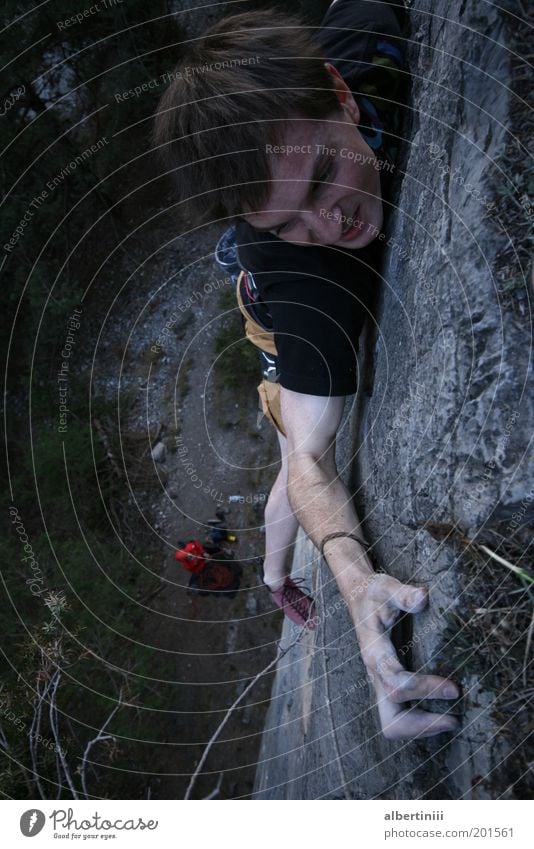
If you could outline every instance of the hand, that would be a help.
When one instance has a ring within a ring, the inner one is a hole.
[[[404,669],[397,656],[388,632],[402,611],[413,613],[420,612],[428,604],[428,590],[407,585],[388,575],[377,574],[370,580],[352,609],[363,660],[375,688],[382,731],[386,739],[395,740],[420,738],[458,730],[460,721],[450,714],[435,714],[418,708],[402,707],[403,702],[425,699],[456,699],[459,695],[458,686],[451,681],[438,676],[412,673]]]

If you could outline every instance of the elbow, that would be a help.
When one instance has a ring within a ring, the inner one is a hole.
[[[310,474],[314,476],[318,474],[331,476],[331,473],[337,474],[335,462],[334,451],[330,448],[321,451],[315,450],[294,448],[288,451],[288,465],[290,477],[306,476]]]

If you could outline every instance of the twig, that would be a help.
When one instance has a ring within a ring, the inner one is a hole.
[[[222,772],[221,772],[216,786],[214,789],[208,796],[204,797],[204,800],[210,800],[214,798],[219,794],[222,783],[224,773]]]
[[[36,685],[37,703],[34,707],[33,717],[28,736],[31,762],[32,762],[32,776],[41,798],[46,799],[48,798],[45,793],[41,784],[39,775],[35,740],[39,737],[42,713],[42,707],[48,693],[51,682],[45,684],[43,693],[40,692],[40,678],[38,673]]]
[[[61,764],[59,759],[59,755],[56,748],[55,756],[56,768],[57,775],[61,779]],[[60,800],[63,788],[63,785],[60,779],[57,783],[58,790],[57,791],[56,800]]]
[[[527,635],[526,645],[525,649],[523,665],[523,683],[526,688],[527,685],[527,674],[528,664],[527,662],[531,644],[534,628],[534,611],[533,613]]]
[[[123,692],[121,687],[119,695],[119,699],[118,703],[109,716],[101,728],[96,737],[88,742],[83,755],[82,762],[79,770],[80,774],[83,792],[87,800],[89,798],[86,781],[86,773],[87,759],[91,749],[96,743],[108,740],[114,740],[115,738],[111,735],[104,735],[103,732],[122,705],[122,700]]]
[[[62,669],[58,666],[54,674],[49,705],[49,719],[52,732],[56,745],[56,754],[58,757],[70,790],[74,799],[78,800],[79,796],[76,790],[73,779],[62,748],[59,735],[57,716],[58,712],[56,695],[61,679]]]
[[[146,603],[161,592],[165,588],[165,584],[161,582],[161,585],[157,587],[154,591],[150,592],[146,595],[136,600],[140,603]]]
[[[9,751],[10,747],[2,727],[1,723],[0,722],[0,745],[6,750],[4,751]]]
[[[111,447],[108,435],[107,434],[99,419],[93,419],[93,424],[103,445],[106,450],[106,455],[118,479],[122,481],[124,477],[119,468]]]
[[[197,779],[213,745],[236,708],[263,675],[267,674],[290,649],[299,642],[303,635],[306,626],[302,626],[301,631],[293,641],[285,648],[278,644],[276,657],[262,670],[261,670],[242,692],[230,707],[219,725],[207,744],[196,768],[192,775],[183,800],[189,800]]]

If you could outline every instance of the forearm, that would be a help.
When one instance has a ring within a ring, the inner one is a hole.
[[[319,550],[323,539],[329,534],[339,532],[351,533],[363,539],[363,534],[350,494],[339,477],[332,457],[317,458],[310,454],[295,453],[290,461],[289,480],[289,496],[292,507],[299,522]],[[326,542],[324,549],[325,557],[353,617],[355,619],[357,604],[363,590],[375,573],[363,547],[352,538],[338,538]]]
[[[411,706],[404,709],[401,704],[428,698],[458,698],[458,688],[454,683],[438,676],[406,672],[399,660],[388,632],[401,612],[417,613],[424,609],[429,601],[427,588],[407,585],[386,574],[375,574],[363,547],[351,538],[335,538],[324,544],[324,554],[352,617],[365,666],[375,685],[381,724],[384,734],[391,739],[403,739],[428,736],[458,729],[458,721],[454,716],[435,714]],[[339,397],[304,396],[281,388],[282,414],[288,435],[288,488],[291,505],[298,520],[319,549],[326,535],[342,532],[362,537],[362,530],[350,495],[338,476],[335,464],[335,436],[342,417],[343,399]]]

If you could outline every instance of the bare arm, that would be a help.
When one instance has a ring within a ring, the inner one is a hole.
[[[388,634],[400,611],[419,612],[428,602],[428,590],[403,584],[391,576],[376,574],[362,546],[352,539],[342,538],[327,542],[324,549],[325,556],[352,617],[364,662],[375,687],[378,708],[383,732],[390,739],[423,737],[457,729],[459,723],[453,716],[432,713],[414,708],[401,707],[403,702],[428,698],[458,698],[458,689],[454,683],[438,676],[409,673],[402,667]],[[362,536],[360,524],[349,493],[338,476],[335,461],[335,438],[344,407],[344,397],[324,397],[305,395],[281,388],[282,415],[288,439],[289,477],[289,498],[298,521],[318,548],[327,534],[343,531]]]

